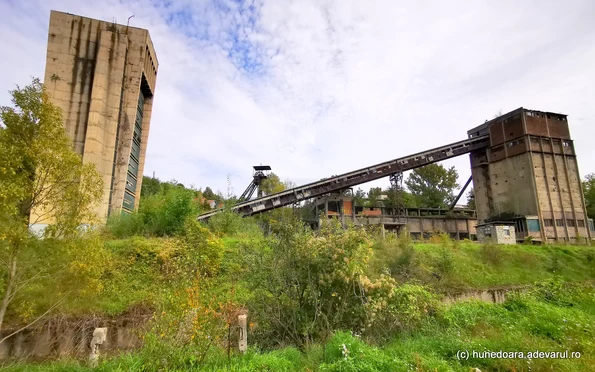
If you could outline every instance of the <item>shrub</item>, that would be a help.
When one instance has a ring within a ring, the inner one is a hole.
[[[435,265],[437,270],[439,274],[443,275],[447,275],[451,273],[454,269],[454,260],[453,255],[450,248],[445,244],[443,244],[440,249],[438,258]]]
[[[381,339],[399,330],[415,328],[435,307],[435,296],[423,287],[408,285],[398,287],[392,277],[385,275],[370,279],[364,273],[373,254],[370,238],[365,230],[352,227],[344,229],[336,220],[325,223],[317,233],[294,221],[286,221],[277,225],[275,234],[264,240],[243,244],[243,254],[248,272],[247,282],[254,295],[248,304],[252,314],[257,317],[259,326],[255,336],[267,347],[272,339],[282,345],[293,344],[304,347],[318,340],[323,340],[337,330],[350,330],[374,338]]]
[[[556,277],[543,281],[535,283],[532,292],[532,294],[536,296],[540,300],[561,306],[572,306],[572,304],[569,300],[568,294],[568,290],[565,286],[564,283],[560,277]]]
[[[526,294],[514,292],[507,293],[505,302],[503,303],[503,307],[508,310],[512,312],[516,312],[525,311],[529,309],[528,295]]]
[[[114,237],[120,239],[137,235],[143,235],[145,232],[145,225],[142,217],[139,213],[135,212],[130,214],[126,213],[116,213],[111,215],[108,219],[106,226],[106,230]]]
[[[320,231],[314,233],[298,221],[280,221],[276,228],[276,233],[264,240],[243,245],[245,263],[249,271],[247,281],[249,286],[254,292],[254,296],[250,304],[251,312],[260,319],[257,335],[262,340],[274,340],[280,344],[291,343],[301,346],[311,344],[313,340],[325,339],[334,329],[359,329],[363,323],[365,296],[362,278],[371,255],[371,243],[366,232],[362,229],[349,228],[343,229],[338,222],[332,221],[322,226]]]
[[[140,352],[142,356],[143,369],[171,370],[181,368],[186,369],[200,366],[208,355],[214,352],[224,344],[228,330],[228,325],[223,307],[217,304],[217,299],[209,294],[209,290],[204,281],[198,279],[194,285],[181,292],[169,297],[168,302],[154,316],[144,337],[144,345]]]
[[[212,232],[220,236],[226,235],[229,236],[233,236],[237,234],[240,230],[242,226],[242,217],[237,213],[227,208],[225,210],[217,214],[209,219],[208,224],[209,227]]]
[[[144,222],[146,231],[149,235],[160,236],[171,236],[181,232],[187,217],[198,215],[198,207],[193,203],[194,191],[178,187],[171,187],[159,194],[150,196],[142,200],[139,210]]]
[[[224,251],[223,241],[215,236],[205,227],[191,217],[185,222],[183,233],[180,239],[184,246],[184,250],[181,260],[185,270],[196,271],[199,275],[213,276],[217,273],[220,267]]]
[[[371,290],[367,292],[370,297],[370,301],[365,305],[368,311],[367,326],[365,330],[366,337],[367,336],[380,341],[394,335],[397,332],[415,329],[421,325],[427,318],[436,314],[438,303],[438,298],[436,294],[430,291],[427,287],[409,284],[397,285],[393,282],[387,282],[377,281]],[[378,293],[380,291],[386,293]]]
[[[373,274],[388,273],[396,278],[408,279],[414,276],[419,264],[415,252],[412,241],[407,231],[405,230],[400,232],[397,236],[390,234],[388,239],[384,240],[379,240],[375,245],[375,250],[372,264]]]
[[[144,235],[161,237],[166,236],[172,236],[181,233],[186,219],[190,216],[195,217],[198,213],[199,209],[193,201],[195,195],[194,191],[180,187],[168,187],[162,189],[160,192],[141,199],[138,212],[134,212],[129,214],[125,212],[115,213],[110,217],[106,226],[106,232],[116,238],[125,238],[137,235]]]
[[[500,246],[492,242],[487,242],[482,244],[480,250],[480,254],[483,260],[488,263],[495,265],[499,265],[503,262],[504,252]]]
[[[324,363],[319,366],[319,371],[381,371],[404,370],[405,364],[401,361],[389,357],[380,350],[365,343],[358,337],[348,332],[339,332],[334,334],[325,346],[325,354]]]

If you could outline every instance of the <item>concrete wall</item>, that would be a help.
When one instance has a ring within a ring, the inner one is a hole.
[[[491,146],[484,150],[475,151],[470,155],[477,210],[477,216],[480,223],[490,219],[537,215],[540,227],[539,234],[530,234],[545,242],[552,241],[577,241],[579,237],[591,239],[591,233],[588,228],[575,151],[571,140],[565,115],[525,110],[521,109],[505,115],[474,129],[478,133],[488,131],[490,135]]]
[[[96,318],[86,321],[69,321],[49,322],[35,329],[26,329],[9,338],[0,345],[0,360],[13,359],[24,359],[42,360],[50,358],[88,358],[91,351],[90,344],[94,329],[98,327],[108,327],[106,342],[100,346],[101,354],[106,355],[129,351],[137,348],[143,343],[138,335],[146,321],[147,316],[137,320],[115,319],[109,320]],[[0,335],[3,338],[14,331],[6,328]]]
[[[75,151],[83,156],[83,162],[95,164],[102,177],[104,192],[96,211],[99,218],[104,221],[110,209],[117,210],[122,207],[139,95],[142,90],[146,96],[144,107],[138,176],[134,193],[137,208],[142,184],[142,176],[158,65],[152,43],[147,30],[100,21],[60,12],[51,11],[44,84],[52,102],[62,109],[65,128],[73,142]]]
[[[470,238],[470,235],[476,235],[476,230],[477,220],[471,218],[467,219],[461,218],[457,219],[445,216],[434,216],[430,217],[414,216],[401,217],[391,216],[365,216],[361,215],[348,218],[344,216],[342,222],[346,223],[350,222],[357,226],[378,225],[384,225],[386,229],[394,229],[398,230],[404,228],[414,237],[420,237],[424,234],[439,233],[447,233],[454,237],[465,238]],[[340,215],[329,212],[326,218],[343,218]],[[320,225],[320,220],[317,221],[318,225]]]

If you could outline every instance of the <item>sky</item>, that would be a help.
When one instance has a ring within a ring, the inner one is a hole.
[[[467,130],[497,115],[520,107],[567,114],[582,176],[595,171],[595,2],[591,0],[541,1],[409,1],[255,0],[251,1],[205,0],[0,0],[0,48],[2,52],[0,75],[0,105],[10,104],[9,90],[44,75],[50,9],[123,24],[133,15],[129,25],[149,29],[159,64],[144,174],[202,188],[208,186],[225,194],[241,194],[251,181],[252,165],[269,164],[277,175],[298,185],[465,139]],[[467,155],[444,162],[445,167],[456,166],[462,186],[471,173]],[[389,186],[388,178],[361,187]]]

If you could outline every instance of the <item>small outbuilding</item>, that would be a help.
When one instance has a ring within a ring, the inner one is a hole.
[[[476,231],[477,237],[479,242],[490,241],[499,244],[516,244],[515,222],[505,221],[492,221],[476,225]]]

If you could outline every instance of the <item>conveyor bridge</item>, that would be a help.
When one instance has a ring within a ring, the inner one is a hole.
[[[255,199],[241,202],[230,208],[243,216],[247,216],[260,213],[281,207],[294,204],[318,196],[342,190],[354,186],[389,176],[393,174],[406,171],[468,153],[489,146],[489,135],[484,135],[471,138],[422,152],[389,161],[325,179]],[[198,220],[206,220],[223,210],[217,209],[198,216]]]

